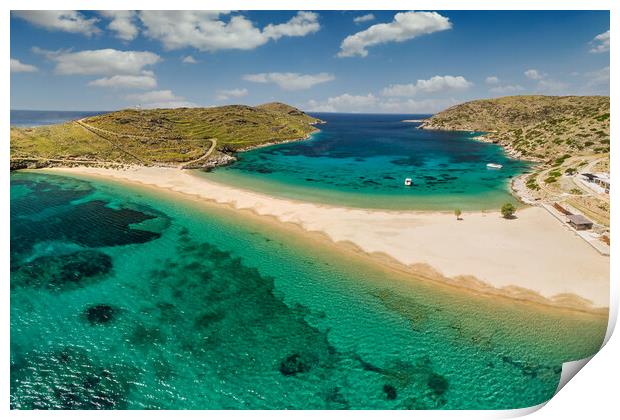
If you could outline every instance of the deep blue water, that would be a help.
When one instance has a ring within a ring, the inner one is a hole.
[[[206,174],[207,178],[240,187],[294,199],[355,207],[374,208],[448,210],[459,208],[466,210],[492,209],[514,200],[508,190],[511,178],[528,170],[529,163],[509,158],[500,146],[477,141],[472,138],[483,133],[427,130],[418,129],[419,123],[402,121],[418,120],[427,116],[384,114],[314,114],[327,123],[317,126],[321,131],[308,140],[281,144],[240,153],[238,162]],[[486,163],[498,163],[504,165],[501,170],[488,169]],[[412,177],[414,186],[404,187],[404,179]]]
[[[55,124],[105,113],[108,111],[55,111],[33,110],[10,110],[10,125],[18,127],[29,127]]]

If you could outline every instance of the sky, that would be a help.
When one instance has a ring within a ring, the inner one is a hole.
[[[327,112],[433,113],[471,99],[528,94],[565,95],[609,95],[609,11],[251,11],[247,12],[179,11],[12,11],[11,16],[11,109],[98,111],[140,106],[144,108],[241,104],[253,105],[274,101],[288,103],[306,111]]]

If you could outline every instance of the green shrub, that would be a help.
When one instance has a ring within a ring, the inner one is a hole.
[[[511,203],[507,203],[502,206],[500,211],[501,211],[502,216],[507,219],[514,217],[514,212],[515,214],[516,210],[515,206]]]

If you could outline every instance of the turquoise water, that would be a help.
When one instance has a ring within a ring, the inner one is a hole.
[[[217,169],[203,175],[210,179],[248,189],[300,200],[364,208],[445,210],[459,208],[465,210],[498,209],[503,203],[515,201],[507,189],[512,178],[528,170],[529,166],[526,162],[511,159],[504,154],[500,146],[476,141],[471,138],[482,133],[419,130],[418,123],[402,122],[406,119],[421,118],[413,115],[315,114],[327,123],[318,126],[321,131],[308,140],[266,147],[239,154],[239,161],[229,166]],[[487,169],[486,163],[498,163],[504,165],[501,170]],[[404,180],[409,177],[414,181],[413,187],[404,187]]]
[[[51,408],[264,409],[421,409],[516,408],[534,405],[551,398],[557,386],[563,361],[583,358],[599,350],[605,330],[607,318],[482,296],[406,276],[312,237],[301,236],[297,231],[245,213],[117,184],[19,171],[11,174],[11,408],[16,409]]]

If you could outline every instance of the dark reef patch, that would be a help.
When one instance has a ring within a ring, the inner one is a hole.
[[[11,201],[11,264],[18,264],[18,260],[28,254],[37,243],[48,241],[57,241],[72,242],[84,247],[104,247],[143,243],[159,238],[161,233],[142,229],[132,226],[151,219],[160,218],[164,220],[163,227],[170,223],[165,215],[145,206],[113,208],[104,200],[97,200],[74,202],[78,200],[85,200],[94,190],[89,183],[69,180],[56,183],[40,180],[38,175],[25,174],[15,180],[25,185],[32,190],[27,194]]]
[[[34,352],[24,357],[25,363],[21,365],[11,365],[11,409],[79,409],[83,410],[104,409],[123,409],[127,407],[127,398],[131,388],[131,381],[135,381],[135,369],[125,366],[102,366],[89,358],[85,350],[73,347],[68,347],[51,353]]]
[[[86,308],[83,314],[86,320],[92,325],[105,324],[113,321],[118,313],[118,309],[110,305],[106,304],[98,304]]]
[[[395,387],[389,384],[385,384],[383,387],[383,391],[387,400],[395,400],[397,397],[397,391]]]
[[[100,280],[112,270],[112,258],[103,252],[87,250],[59,256],[42,256],[22,265],[15,267],[11,275],[11,288],[20,287],[30,287],[49,290],[55,292],[62,292],[84,287]]]
[[[307,372],[311,369],[311,362],[298,353],[295,353],[285,358],[280,364],[279,370],[283,375],[287,376],[291,376]]]

